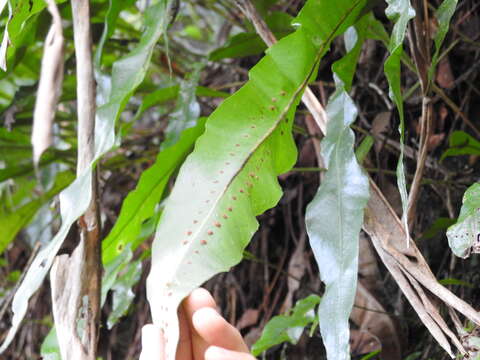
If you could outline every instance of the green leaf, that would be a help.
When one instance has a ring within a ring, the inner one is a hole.
[[[447,157],[453,156],[468,155],[480,155],[480,142],[476,139],[470,135],[465,132],[461,131],[454,131],[451,135],[449,139],[449,147],[442,155],[440,161],[442,161]]]
[[[168,181],[173,173],[183,161],[192,148],[195,141],[204,131],[205,117],[199,120],[198,125],[190,129],[185,130],[177,144],[160,152],[155,162],[150,168],[143,172],[135,190],[129,193],[122,205],[119,217],[114,226],[102,244],[103,263],[106,267],[130,245],[133,252],[136,248],[135,243],[140,233],[142,223],[149,218],[153,216],[155,207],[162,197]]]
[[[334,77],[337,89],[330,99],[326,109],[328,115],[327,134],[321,144],[323,157],[328,169],[312,202],[307,206],[306,219],[307,231],[312,249],[320,271],[320,276],[326,287],[318,312],[321,333],[326,350],[328,359],[350,359],[349,342],[349,318],[355,297],[358,267],[358,239],[363,220],[364,209],[369,197],[369,180],[358,164],[353,148],[355,141],[354,134],[350,127],[357,115],[357,109],[345,89],[350,87],[351,83],[365,35],[366,22],[364,17],[355,30],[352,26],[345,34],[345,41],[348,53],[333,65]]]
[[[126,249],[124,253],[116,259],[119,264],[113,272],[114,282],[113,280],[110,288],[113,292],[112,310],[109,315],[107,321],[107,326],[110,330],[116,322],[127,312],[135,295],[132,290],[132,287],[140,280],[142,269],[142,260],[130,261],[133,255],[130,249]],[[105,272],[109,272],[108,267]]]
[[[62,360],[60,352],[55,328],[52,328],[47,335],[44,340],[41,346],[40,352],[43,360]]]
[[[260,339],[253,344],[251,351],[254,356],[257,356],[274,346],[288,341],[293,344],[297,343],[299,338],[303,332],[305,327],[315,322],[316,318],[314,310],[319,303],[321,299],[318,295],[311,295],[298,301],[288,314],[275,316],[266,324],[262,332]]]
[[[457,221],[454,219],[444,217],[440,217],[435,220],[435,221],[423,234],[421,238],[426,240],[435,237],[438,233],[442,232],[442,233],[450,226],[452,225]]]
[[[457,285],[466,287],[474,289],[474,285],[465,281],[453,278],[446,278],[438,281],[441,284],[446,286],[447,285]]]
[[[365,158],[370,150],[374,144],[374,139],[371,135],[367,135],[360,144],[356,150],[355,153],[359,164],[362,164]]]
[[[447,232],[447,236],[450,248],[456,256],[464,258],[469,256],[471,248],[475,246],[476,252],[480,252],[480,183],[475,183],[466,190],[463,198],[463,202],[459,217],[455,225],[450,226]]]
[[[255,216],[274,206],[283,195],[276,177],[292,167],[296,159],[296,149],[291,132],[293,114],[300,96],[334,37],[344,31],[354,20],[361,10],[364,1],[339,0],[334,3],[309,0],[296,19],[298,28],[294,33],[282,39],[268,50],[266,56],[250,70],[250,80],[239,90],[220,105],[207,120],[205,133],[197,140],[195,148],[181,168],[174,188],[167,202],[154,240],[152,254],[152,268],[147,283],[148,295],[154,323],[164,328],[168,339],[166,358],[173,360],[178,340],[178,322],[176,310],[181,300],[196,287],[218,272],[226,271],[241,260],[243,251],[259,225]]]
[[[404,156],[405,127],[404,116],[403,99],[401,89],[401,60],[403,52],[403,45],[408,23],[411,19],[415,17],[415,10],[411,5],[410,0],[387,0],[388,6],[385,12],[388,18],[395,23],[391,36],[388,48],[390,54],[384,65],[384,71],[388,81],[390,96],[396,105],[399,114],[400,122],[399,128],[400,138],[400,154],[396,170],[397,176],[397,183],[401,198],[403,214],[403,220],[406,234],[409,234],[408,227],[407,214],[408,198],[403,160]]]
[[[177,100],[177,106],[174,112],[171,113],[169,117],[169,122],[166,131],[165,139],[161,145],[161,149],[168,147],[177,142],[182,131],[195,125],[196,122],[200,114],[200,106],[197,101],[196,96],[196,91],[200,76],[200,72],[204,65],[200,63],[193,64],[193,71],[185,79],[181,81],[178,99]]]
[[[68,170],[57,175],[55,182],[51,189],[37,198],[32,200],[21,206],[11,212],[2,214],[0,216],[0,229],[2,229],[2,235],[0,238],[0,255],[4,251],[9,244],[14,240],[19,231],[31,221],[39,209],[52,198],[71,183],[74,177]]]
[[[263,53],[267,48],[265,44],[261,38],[255,33],[240,33],[230,38],[228,42],[223,46],[217,49],[210,53],[209,60],[213,61],[217,61],[228,58],[239,58],[247,56],[256,55]]]
[[[100,70],[104,46],[107,40],[113,35],[118,18],[121,11],[135,3],[135,0],[109,0],[109,5],[105,19],[105,24],[104,29],[96,50],[94,59],[96,68]]]
[[[231,37],[226,44],[216,49],[210,53],[209,60],[216,61],[227,58],[239,58],[254,55],[258,55],[264,52],[267,48],[263,40],[254,32],[249,32],[245,33],[240,33]],[[278,12],[275,12],[266,18],[267,25],[278,39],[280,39],[294,31],[291,25],[292,17],[287,14]]]
[[[29,299],[40,286],[44,279],[72,224],[85,212],[91,200],[91,194],[92,170],[95,163],[99,158],[114,146],[115,142],[114,126],[121,112],[135,90],[144,79],[152,54],[155,45],[166,28],[168,19],[167,0],[160,0],[149,7],[146,12],[145,21],[145,30],[137,46],[128,55],[114,63],[112,73],[112,80],[111,93],[104,104],[97,108],[95,135],[95,150],[94,161],[77,177],[73,183],[60,194],[60,209],[62,220],[62,225],[52,241],[42,248],[29,269],[22,283],[15,294],[12,304],[13,315],[11,328],[0,349],[1,354],[12,340],[27,310]],[[101,84],[106,79],[98,78],[96,83],[100,83],[102,89],[107,88]],[[102,96],[107,95],[102,91]]]
[[[438,27],[437,31],[434,36],[435,50],[429,69],[429,81],[433,81],[432,80],[434,76],[436,67],[439,61],[439,58],[441,46],[444,40],[449,28],[450,21],[455,11],[458,1],[459,0],[444,0],[436,12],[436,18],[438,22]]]
[[[29,28],[31,24],[35,22],[36,15],[46,7],[46,2],[42,0],[34,0],[30,1],[22,0],[17,1],[9,1],[8,9],[9,13],[3,33],[3,39],[0,48],[0,68],[6,72],[7,59],[9,60],[14,58],[16,49],[28,42],[32,42],[36,29]]]

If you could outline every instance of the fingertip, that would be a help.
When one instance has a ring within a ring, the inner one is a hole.
[[[141,341],[142,345],[142,349],[140,357],[140,360],[160,359],[162,355],[163,351],[163,331],[157,326],[153,324],[148,324],[142,327],[142,339]]]
[[[205,360],[257,360],[254,356],[249,353],[234,351],[228,350],[220,347],[214,346],[209,346],[205,352]]]
[[[187,299],[188,302],[195,305],[197,304],[201,304],[202,306],[200,307],[213,307],[213,309],[216,305],[215,301],[211,294],[206,289],[202,288],[198,288],[194,290],[193,290]]]

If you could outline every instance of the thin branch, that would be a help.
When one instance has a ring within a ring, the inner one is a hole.
[[[98,198],[96,174],[94,170],[91,179],[92,199],[84,215],[79,219],[80,241],[71,256],[67,255],[57,256],[51,271],[51,278],[54,316],[62,359],[96,360],[100,313],[101,270],[101,256],[100,223],[97,202]],[[77,176],[83,175],[86,171],[90,171],[91,164],[94,159],[95,147],[95,85],[92,58],[92,48],[89,0],[71,0],[73,18],[77,76],[78,147],[77,166]],[[76,329],[81,319],[85,323],[80,330]]]

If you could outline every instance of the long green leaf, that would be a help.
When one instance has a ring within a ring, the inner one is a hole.
[[[350,87],[364,38],[366,24],[365,17],[363,22],[358,25],[356,30],[352,27],[346,33],[345,40],[349,53],[333,65],[337,89],[330,99],[326,109],[328,115],[327,134],[321,144],[323,157],[328,169],[315,197],[307,207],[306,216],[307,231],[312,249],[320,271],[320,276],[326,287],[319,308],[318,314],[322,338],[327,351],[327,359],[338,360],[350,359],[349,342],[349,318],[355,297],[358,267],[358,239],[363,220],[364,209],[368,201],[369,187],[368,179],[358,164],[353,147],[356,139],[350,127],[358,114],[353,101],[346,92]]]
[[[181,300],[193,289],[218,272],[226,271],[241,260],[243,250],[258,227],[256,216],[277,203],[282,194],[276,176],[291,168],[295,161],[296,148],[291,133],[293,112],[300,96],[333,38],[351,25],[363,6],[365,1],[340,0],[335,2],[309,0],[293,23],[299,28],[269,49],[266,55],[250,72],[250,79],[240,90],[224,101],[208,119],[205,132],[196,143],[194,152],[189,156],[180,171],[174,188],[167,202],[153,243],[152,268],[146,285],[154,323],[164,328],[168,339],[166,350],[167,359],[173,359],[178,341],[178,322],[176,310]]]
[[[407,208],[408,202],[408,198],[403,160],[404,154],[404,135],[405,131],[404,116],[403,99],[401,89],[401,59],[403,52],[403,43],[408,23],[415,15],[415,11],[411,5],[409,0],[385,0],[388,4],[386,11],[387,17],[395,23],[391,36],[388,48],[390,55],[384,65],[384,71],[388,81],[390,90],[390,96],[396,105],[399,114],[400,122],[399,128],[400,136],[400,154],[396,170],[397,176],[397,183],[401,198],[403,214],[403,220],[406,234],[408,234]]]
[[[459,257],[465,258],[469,256],[473,247],[474,252],[479,253],[480,251],[480,183],[475,183],[468,188],[463,197],[463,203],[459,217],[456,223],[448,228],[447,234],[449,245],[454,254]]]
[[[94,160],[76,180],[60,194],[60,209],[62,220],[62,224],[58,232],[49,244],[42,248],[29,269],[12,302],[13,317],[12,325],[6,338],[0,349],[0,353],[4,351],[13,338],[27,310],[29,299],[41,285],[72,224],[82,215],[87,208],[91,200],[91,192],[92,170],[95,163],[99,158],[114,146],[115,142],[114,125],[124,107],[135,90],[144,79],[154,47],[160,37],[166,28],[168,15],[167,6],[167,0],[163,0],[153,4],[147,9],[145,19],[145,30],[137,47],[129,54],[115,63],[112,72],[112,90],[107,102],[97,109],[95,136],[95,153]],[[97,78],[97,82],[103,80]]]
[[[135,189],[129,193],[122,205],[119,217],[109,234],[104,240],[102,244],[103,249],[102,253],[104,266],[108,266],[129,244],[135,251],[135,242],[139,235],[142,223],[149,218],[153,216],[155,207],[163,196],[164,190],[172,174],[186,157],[193,146],[196,139],[203,133],[205,120],[203,117],[197,126],[190,129],[185,130],[177,144],[160,152],[155,162],[150,168],[143,172]]]

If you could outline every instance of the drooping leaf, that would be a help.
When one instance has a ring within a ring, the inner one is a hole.
[[[170,114],[167,128],[165,138],[160,147],[164,149],[172,145],[177,142],[182,131],[193,126],[200,115],[200,106],[196,98],[196,89],[199,81],[201,69],[205,66],[201,63],[198,63],[193,65],[193,70],[185,79],[181,81],[177,102],[177,108]]]
[[[447,235],[450,248],[456,256],[464,258],[468,257],[473,247],[473,252],[480,253],[480,183],[475,183],[470,186],[464,194],[462,207],[457,222],[448,228]]]
[[[17,290],[12,303],[13,316],[12,325],[0,349],[0,353],[4,351],[12,340],[27,310],[29,299],[41,285],[72,224],[81,216],[88,207],[91,200],[91,193],[92,169],[96,161],[115,145],[114,125],[117,119],[134,91],[144,79],[154,46],[166,28],[168,15],[168,0],[160,0],[149,7],[146,12],[145,21],[145,30],[137,46],[126,56],[115,63],[112,72],[112,82],[111,93],[104,104],[97,109],[95,135],[95,150],[94,161],[87,167],[83,173],[79,174],[74,182],[60,194],[60,208],[62,224],[59,230],[51,242],[41,249],[25,276],[24,280]],[[97,78],[97,83],[103,80]]]
[[[178,322],[176,310],[181,300],[193,289],[218,272],[226,271],[241,260],[243,250],[258,227],[255,216],[274,206],[282,194],[275,176],[290,169],[295,161],[296,148],[291,134],[292,116],[300,96],[333,38],[344,31],[355,19],[365,2],[361,1],[340,0],[334,3],[309,0],[294,22],[299,27],[294,33],[284,38],[268,50],[266,56],[250,70],[250,80],[236,93],[224,101],[208,119],[205,132],[196,142],[195,149],[182,166],[174,188],[167,202],[154,240],[152,254],[152,269],[147,282],[148,295],[154,323],[164,328],[168,341],[166,348],[166,359],[174,359],[178,336]]]
[[[404,115],[403,100],[401,88],[401,60],[403,52],[403,43],[405,36],[408,22],[415,16],[415,11],[411,5],[410,0],[386,0],[388,6],[385,12],[388,18],[395,22],[388,47],[390,54],[384,65],[384,71],[388,81],[390,96],[396,105],[399,114],[400,122],[399,128],[400,138],[400,154],[396,170],[397,176],[397,183],[401,198],[403,214],[403,222],[407,234],[409,233],[408,229],[407,212],[408,198],[403,160],[404,154],[404,144],[405,130]]]
[[[359,23],[356,28],[350,28],[345,35],[345,41],[348,53],[333,65],[334,77],[337,89],[330,99],[326,109],[328,117],[327,134],[321,144],[323,157],[328,169],[314,198],[307,208],[305,217],[310,244],[320,271],[320,276],[326,287],[318,311],[321,335],[327,352],[327,359],[350,360],[349,342],[350,336],[348,320],[352,309],[356,291],[358,264],[359,233],[363,222],[363,213],[369,197],[369,181],[358,164],[353,147],[355,140],[353,132],[350,127],[357,115],[357,109],[346,91],[351,84],[365,34],[366,23],[365,18],[363,22]]]
[[[465,155],[480,155],[480,143],[478,140],[467,133],[462,131],[454,131],[451,135],[449,139],[449,147],[442,155],[440,161],[442,161],[447,157]]]
[[[265,351],[274,346],[285,342],[289,342],[293,344],[297,343],[304,330],[307,326],[316,322],[315,308],[319,303],[321,299],[318,295],[311,295],[296,302],[295,306],[286,314],[273,317],[265,326],[262,332],[261,338],[253,344],[251,351],[254,356],[258,356]]]

